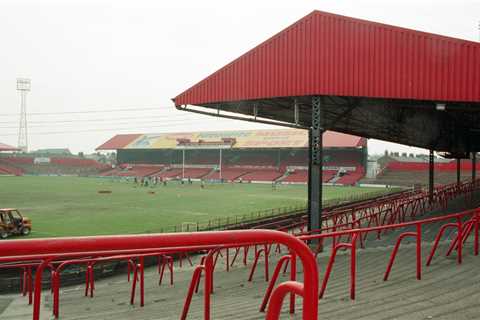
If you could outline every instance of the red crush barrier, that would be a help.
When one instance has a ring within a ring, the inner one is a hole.
[[[303,284],[299,283],[295,281],[286,281],[277,286],[271,297],[268,312],[265,320],[274,320],[279,319],[282,304],[284,299],[286,295],[291,294],[295,294],[304,297],[304,306],[305,308],[306,292],[305,287],[309,282],[308,280]],[[303,319],[317,319],[316,317],[308,318],[305,317],[305,310],[303,313]],[[316,301],[313,302],[317,305],[319,303]]]
[[[257,251],[254,263],[256,265],[261,254],[267,259],[273,245],[277,243],[290,247],[292,260],[297,254],[283,238],[268,238],[271,235],[258,237],[266,231],[252,230],[250,231],[234,231],[209,233],[149,235],[60,239],[19,240],[0,243],[0,252],[15,252],[12,256],[0,256],[0,262],[13,261],[37,261],[29,267],[38,267],[35,285],[46,267],[52,268],[52,289],[54,293],[54,303],[57,307],[56,314],[58,316],[58,296],[55,292],[59,287],[59,268],[55,269],[51,266],[61,263],[63,259],[83,259],[82,263],[88,261],[85,292],[93,296],[94,287],[93,268],[94,263],[109,259],[119,259],[119,254],[128,255],[128,259],[138,258],[139,262],[133,265],[134,279],[132,286],[131,298],[133,304],[137,282],[140,282],[140,304],[144,305],[143,282],[143,257],[176,254],[182,259],[189,258],[187,252],[205,250],[216,251],[215,262],[211,258],[204,261],[204,268],[212,271],[205,274],[206,293],[204,297],[204,315],[207,320],[210,316],[210,294],[213,288],[213,271],[219,255],[225,258],[227,270],[234,262],[243,246],[245,264],[249,245],[261,245],[265,248]],[[468,211],[458,214],[410,222],[404,222],[408,217],[412,218],[436,204],[440,204],[443,208],[454,197],[464,194],[466,199],[476,187],[472,182],[458,185],[451,185],[435,189],[434,200],[431,204],[427,204],[428,195],[424,193],[408,193],[379,201],[379,203],[366,203],[341,210],[334,210],[329,213],[328,225],[321,230],[316,230],[310,235],[303,235],[298,238],[303,241],[331,238],[333,246],[332,253],[320,293],[323,297],[333,265],[337,250],[341,248],[351,248],[351,279],[350,298],[355,299],[356,263],[356,241],[359,237],[362,244],[368,233],[373,232],[379,237],[382,232],[409,226],[416,226],[418,232],[409,232],[401,234],[391,255],[385,276],[386,281],[390,272],[401,242],[406,236],[414,236],[417,241],[417,278],[421,279],[421,226],[427,223],[457,219],[458,233],[450,247],[449,252],[456,250],[460,264],[462,257],[462,246],[469,236],[474,233],[474,252],[478,255],[478,233],[480,218],[478,211]],[[261,308],[265,310],[266,304],[270,299],[267,318],[275,315],[277,306],[273,305],[274,301],[283,301],[285,289],[290,293],[290,313],[294,312],[294,296],[305,287],[296,285],[281,285],[281,289],[272,290],[281,268],[277,265],[275,274]],[[31,292],[28,288],[28,266],[22,265],[25,269],[22,293]],[[173,259],[162,261],[162,268],[158,265],[161,278],[165,267],[173,263]],[[291,280],[295,280],[296,272],[296,264],[292,262],[291,273]],[[198,288],[200,273],[198,279],[192,278],[191,289]],[[228,248],[233,248],[237,251],[231,263]],[[38,302],[34,300],[34,320]],[[256,232],[248,237],[243,236],[245,232]],[[268,279],[268,263],[265,263],[266,277]],[[342,237],[347,238],[350,243],[342,243]],[[330,233],[317,234],[319,231],[335,231]],[[462,223],[462,219],[471,216],[469,221]],[[221,237],[204,238],[213,235],[221,234]],[[224,257],[218,247],[227,251]],[[305,260],[301,258],[304,265],[305,271]],[[432,257],[436,249],[432,249]],[[251,270],[253,276],[255,266]],[[20,263],[13,266],[20,267]],[[368,226],[362,229],[363,224]],[[311,289],[307,284],[305,288]]]
[[[416,232],[405,232],[399,235],[394,248],[390,257],[386,272],[384,276],[384,281],[388,280],[393,264],[401,242],[406,237],[415,237],[416,241],[416,278],[421,281],[421,259],[422,225],[438,222],[447,221],[453,219],[459,221],[463,218],[471,217],[472,225],[472,230],[474,230],[474,254],[479,255],[479,236],[478,232],[480,223],[480,209],[475,209],[455,214],[451,214],[427,219],[390,225],[386,225],[360,229],[343,230],[330,233],[307,235],[297,237],[305,242],[317,239],[320,240],[328,238],[334,239],[343,236],[352,236],[352,245],[356,234],[360,238],[363,233],[399,229],[411,226],[416,226]],[[352,251],[351,268],[351,288],[350,293],[351,299],[355,299],[355,276],[356,278],[355,254],[356,246],[350,246]],[[331,256],[323,282],[320,294],[323,295],[325,289],[328,281],[335,256],[337,250],[332,250]],[[457,256],[460,264],[462,261],[462,245],[465,239],[461,226],[456,239],[457,243]],[[350,244],[340,243],[335,248],[339,249],[338,246],[345,247]],[[451,246],[456,246],[453,242]],[[450,223],[445,224],[450,226]]]
[[[134,273],[134,279],[132,285],[130,300],[130,304],[134,304],[134,299],[137,281],[142,282],[143,275],[142,270],[142,261],[144,257],[158,256],[158,253],[148,253],[150,254],[134,255],[140,259],[138,264],[133,263],[132,259],[133,259],[132,255],[125,255],[93,258],[81,259],[76,259],[61,261],[57,267],[52,269],[52,280],[53,306],[53,314],[57,319],[59,316],[59,301],[60,279],[61,270],[68,265],[77,264],[87,264],[85,284],[85,296],[93,297],[93,293],[95,289],[93,267],[95,263],[117,260],[127,260],[128,270],[128,281],[130,281],[130,275],[132,268]],[[140,292],[142,302],[144,300],[144,291],[141,284]],[[171,272],[171,281],[173,281],[173,275]],[[141,307],[143,304],[141,301]],[[171,264],[173,264],[172,260]]]
[[[330,275],[335,259],[338,250],[342,248],[350,248],[351,252],[351,265],[350,269],[351,277],[351,283],[350,296],[352,300],[355,299],[356,262],[356,243],[359,233],[354,233],[350,243],[340,243],[336,244],[334,248],[330,257],[329,261],[319,294],[319,298],[322,298],[326,289],[327,283],[329,279]]]
[[[318,287],[318,276],[316,262],[313,255],[306,244],[292,236],[282,232],[266,230],[241,230],[243,231],[213,232],[206,232],[191,234],[186,233],[151,235],[89,237],[17,240],[7,241],[0,243],[0,262],[10,262],[42,259],[42,263],[38,266],[35,279],[33,315],[33,320],[38,320],[40,316],[42,274],[45,268],[53,261],[63,258],[70,258],[87,257],[94,253],[104,255],[108,254],[113,255],[120,254],[125,251],[140,252],[147,250],[159,250],[173,248],[193,248],[198,251],[200,247],[223,245],[235,247],[250,244],[279,243],[287,247],[300,258],[303,266],[304,277],[309,280],[302,284],[290,281],[279,285],[273,292],[266,319],[272,320],[278,318],[284,296],[289,293],[294,293],[303,297],[303,319],[316,319],[318,315],[318,305],[317,301]],[[206,293],[204,304],[204,319],[210,319],[210,297]],[[209,273],[207,271],[205,282],[210,283]]]
[[[446,229],[452,227],[457,229],[458,234],[462,233],[460,231],[462,227],[461,225],[462,223],[459,217],[457,223],[448,223],[444,225],[440,228],[438,233],[434,241],[434,244],[427,260],[426,266],[429,266],[438,246],[441,237]],[[458,262],[460,265],[461,261],[461,256],[459,253],[458,258]],[[456,241],[452,243],[453,245]]]
[[[417,228],[416,232],[405,232],[400,235],[397,240],[391,255],[384,278],[384,281],[387,281],[396,256],[401,242],[404,238],[409,237],[414,237],[416,240],[416,276],[418,280],[421,280],[421,228],[422,224],[417,222],[416,227]]]
[[[201,273],[203,272],[205,273],[204,288],[204,300],[207,301],[213,291],[213,275],[216,262],[216,259],[219,256],[221,248],[220,248],[210,250],[206,256],[202,257],[200,265],[195,268],[184,305],[181,317],[182,320],[185,320],[188,314],[189,309],[192,298],[194,292],[197,293],[199,288]],[[212,258],[216,255],[216,258]]]
[[[268,300],[270,297],[274,287],[275,283],[278,278],[279,274],[284,263],[290,259],[292,257],[289,255],[285,255],[287,256],[282,256],[277,263],[276,267],[275,267],[273,275],[271,280],[268,286],[263,300],[260,309],[261,312],[264,312],[266,308]]]
[[[170,274],[170,285],[173,285],[174,268],[173,258],[173,256],[162,255],[158,257],[158,269],[160,276],[159,281],[159,285],[163,284],[162,283],[162,280],[164,275],[165,267],[168,267]]]
[[[251,282],[256,269],[257,264],[261,254],[263,253],[264,259],[265,259],[264,268],[265,281],[267,281],[268,283],[269,277],[269,262],[268,264],[269,250],[270,252],[269,246],[265,245],[263,249],[257,250],[256,251],[254,261],[248,279],[249,282]]]
[[[187,294],[186,301],[185,299],[184,305],[180,319],[185,320],[188,314],[189,308],[192,298],[194,291],[197,292],[200,281],[200,277],[202,272],[205,271],[205,266],[202,264],[197,266],[194,270],[190,284]],[[207,294],[207,292],[204,293]]]
[[[458,250],[457,251],[457,255],[459,256],[459,263],[461,263],[461,253],[463,244],[466,240],[467,235],[468,237],[470,227],[469,226],[470,222],[465,222],[465,228],[461,221],[458,222],[457,234],[456,238],[452,242],[447,252],[446,256],[449,256],[454,249]],[[468,232],[464,232],[465,229]]]

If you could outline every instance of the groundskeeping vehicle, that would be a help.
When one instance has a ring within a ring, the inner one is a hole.
[[[12,208],[5,208],[0,210],[0,239],[5,239],[11,235],[23,235],[25,236],[30,234],[32,228],[32,224],[30,219],[22,216],[20,212],[16,209]]]

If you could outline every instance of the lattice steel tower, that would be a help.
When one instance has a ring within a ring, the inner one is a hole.
[[[17,78],[17,89],[20,93],[21,99],[20,122],[19,125],[18,144],[18,148],[25,152],[29,151],[28,150],[28,134],[27,125],[26,102],[26,98],[27,94],[30,90],[31,80],[26,78]]]

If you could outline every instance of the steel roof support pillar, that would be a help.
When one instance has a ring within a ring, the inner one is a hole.
[[[316,96],[312,98],[312,122],[309,131],[309,170],[308,193],[308,226],[309,230],[317,230],[321,229],[322,203],[322,172],[323,156],[322,152],[323,140],[322,142],[323,131],[321,127],[321,98]]]
[[[185,175],[185,149],[182,149],[182,180],[184,179]]]
[[[457,184],[459,185],[461,181],[461,170],[460,172],[461,166],[461,162],[460,158],[457,158],[456,161],[456,166],[457,180]]]
[[[222,173],[222,150],[220,147],[219,152],[219,174],[220,182],[223,182]]]
[[[435,151],[431,150],[429,152],[429,200],[431,204],[433,202],[434,188],[434,152]]]
[[[471,156],[472,166],[472,171],[471,175],[472,177],[472,181],[473,183],[476,179],[476,152],[472,152],[472,158]]]

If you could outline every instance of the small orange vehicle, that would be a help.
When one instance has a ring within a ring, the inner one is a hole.
[[[32,228],[32,224],[30,219],[26,217],[23,217],[17,209],[9,208],[0,209],[0,239],[5,239],[11,235],[23,235],[25,236],[30,234]]]

